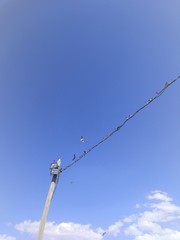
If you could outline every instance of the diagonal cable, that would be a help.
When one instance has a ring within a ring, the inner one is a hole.
[[[129,121],[137,114],[145,108],[155,100],[161,96],[166,90],[169,87],[174,83],[180,78],[180,76],[178,76],[178,77],[170,82],[166,82],[165,86],[158,92],[156,92],[156,95],[152,98],[151,98],[141,107],[132,114],[127,117],[122,124],[118,126],[112,131],[107,135],[104,137],[96,144],[90,148],[82,154],[78,156],[75,160],[62,169],[61,171],[64,171],[71,167],[79,161],[89,153],[96,148],[101,144],[111,137],[113,134],[117,132]]]

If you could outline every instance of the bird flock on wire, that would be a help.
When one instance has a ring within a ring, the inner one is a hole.
[[[75,153],[72,160],[70,164],[69,164],[65,167],[61,169],[61,173],[62,172],[73,166],[75,164],[89,153],[96,148],[101,144],[111,137],[114,133],[118,132],[123,126],[137,114],[150,104],[155,100],[161,96],[169,86],[170,86],[177,81],[180,77],[179,75],[177,78],[169,82],[166,82],[163,88],[159,91],[155,93],[155,96],[147,100],[144,105],[143,105],[132,114],[131,114],[125,118],[125,119],[122,123],[122,124],[118,126],[112,131],[104,137],[97,143],[93,146],[87,150],[85,151],[83,151],[83,153],[77,157],[76,157]],[[82,142],[82,144],[85,140],[83,136],[80,137],[80,142]]]

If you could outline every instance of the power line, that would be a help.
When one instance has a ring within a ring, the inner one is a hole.
[[[141,107],[132,114],[127,117],[122,124],[118,126],[112,131],[107,135],[100,140],[99,142],[90,148],[86,151],[85,151],[72,162],[62,169],[61,171],[64,171],[71,167],[79,161],[89,153],[96,148],[101,144],[111,137],[113,134],[117,132],[129,121],[137,114],[150,104],[156,99],[160,97],[166,90],[169,87],[174,83],[180,78],[180,76],[178,76],[178,77],[170,82],[166,82],[165,85],[160,91],[156,92],[156,95],[152,98],[151,98]]]

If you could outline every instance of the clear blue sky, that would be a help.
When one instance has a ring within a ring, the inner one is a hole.
[[[0,176],[0,240],[11,240],[36,239],[33,231],[29,230],[35,222],[40,220],[51,178],[49,174],[49,165],[53,160],[62,159],[62,168],[71,162],[74,154],[79,155],[124,121],[125,117],[132,113],[164,86],[165,82],[173,80],[179,75],[180,44],[180,4],[179,0],[153,1],[82,0],[26,1],[0,0],[0,157],[1,161]],[[179,188],[180,150],[179,146],[180,138],[180,113],[179,109],[180,95],[180,81],[176,81],[162,96],[134,118],[119,132],[61,175],[52,203],[48,218],[49,225],[53,222],[54,227],[66,223],[79,224],[79,229],[89,223],[94,235],[88,238],[90,230],[87,231],[87,240],[101,240],[102,238],[97,229],[99,227],[108,232],[103,239],[141,240],[146,231],[141,234],[128,234],[126,229],[114,223],[123,222],[125,217],[145,211],[136,207],[148,201],[156,200],[171,203],[178,208],[180,204]],[[59,235],[55,236],[45,235],[46,239],[76,240],[81,238],[72,232],[66,237]],[[180,232],[180,226],[176,222],[166,222],[166,227]],[[121,227],[120,233],[116,235],[109,226]],[[87,139],[83,144],[79,141],[81,134]],[[148,240],[154,240],[150,230]],[[28,219],[27,230],[23,228]],[[85,236],[80,236],[85,240]]]

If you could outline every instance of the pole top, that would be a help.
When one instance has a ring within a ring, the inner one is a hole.
[[[50,174],[53,175],[59,175],[61,171],[60,164],[61,166],[61,159],[58,159],[57,162],[55,160],[52,164],[51,162],[50,169]]]

